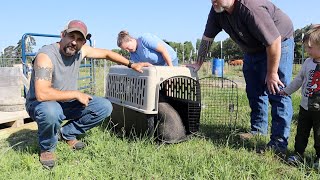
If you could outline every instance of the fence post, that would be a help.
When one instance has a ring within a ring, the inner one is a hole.
[[[104,68],[103,73],[104,71],[103,76],[103,96],[107,95],[106,94],[106,77],[107,63],[105,59],[104,62],[104,66],[103,70]]]

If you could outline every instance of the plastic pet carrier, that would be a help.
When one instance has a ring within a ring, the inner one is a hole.
[[[201,102],[200,85],[196,74],[193,70],[186,67],[177,67],[157,66],[147,67],[143,68],[143,73],[139,73],[124,66],[117,65],[110,68],[106,81],[106,96],[113,104],[113,110],[110,121],[115,130],[129,135],[142,135],[155,136],[157,139],[167,143],[176,143],[187,139],[188,135],[195,133],[199,130],[199,126],[201,110]]]

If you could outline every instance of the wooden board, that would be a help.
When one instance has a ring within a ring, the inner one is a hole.
[[[8,112],[6,112],[0,111],[0,124],[11,127],[15,128],[18,127],[22,126],[24,123],[24,119],[29,117],[29,116],[25,110],[22,111]]]

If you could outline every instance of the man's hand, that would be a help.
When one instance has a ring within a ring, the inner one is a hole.
[[[78,97],[76,99],[85,106],[88,106],[89,102],[92,98],[93,97],[89,95],[81,92],[79,90],[78,93],[76,97]]]
[[[270,93],[271,94],[275,95],[275,94],[280,91],[279,86],[284,87],[284,84],[281,82],[277,73],[268,73],[266,77],[266,81],[267,87]]]
[[[142,68],[144,67],[148,67],[153,65],[147,62],[141,62],[139,63],[133,63],[131,66],[132,69],[138,72],[143,73]]]
[[[281,36],[278,37],[278,38],[271,43],[272,44],[266,47],[267,57],[267,73],[265,81],[266,82],[269,93],[275,95],[278,91],[279,93],[279,86],[284,88],[284,84],[280,81],[279,76],[277,73],[278,72],[279,64],[281,56]]]
[[[285,96],[289,96],[288,95],[284,90],[280,90],[279,93],[279,95]]]

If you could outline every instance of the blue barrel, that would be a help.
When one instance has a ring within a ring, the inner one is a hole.
[[[217,77],[223,77],[224,60],[224,59],[215,58],[213,59],[212,60],[212,74]]]

